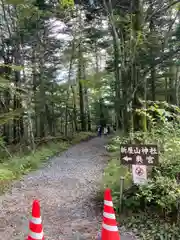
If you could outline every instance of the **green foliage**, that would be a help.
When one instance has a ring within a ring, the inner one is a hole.
[[[126,188],[131,185],[132,180],[131,179],[131,175],[126,166],[121,166],[119,163],[119,159],[117,158],[112,158],[104,172],[103,181],[103,189],[105,186],[105,188],[107,187],[111,189],[113,189],[113,202],[116,210],[118,211],[119,203],[119,194],[120,184],[119,186],[120,180],[120,176],[124,176],[125,178],[124,186]]]
[[[143,239],[155,239],[159,240],[164,239],[178,239],[179,234],[179,230],[177,226],[178,213],[179,209],[178,204],[180,197],[180,187],[176,180],[176,176],[180,171],[180,134],[179,125],[173,121],[173,118],[178,119],[179,111],[176,106],[176,113],[174,107],[172,114],[170,109],[166,110],[155,105],[154,105],[152,109],[157,114],[153,116],[153,123],[150,132],[135,132],[129,136],[125,137],[114,137],[106,148],[112,153],[112,158],[105,171],[103,182],[104,185],[110,187],[112,190],[115,207],[118,212],[118,208],[119,202],[119,182],[120,176],[125,176],[125,186],[123,200],[123,208],[125,213],[136,217],[132,217],[131,220],[126,219],[125,223],[129,223],[129,227],[133,229],[136,233],[140,232],[139,236]],[[130,143],[134,142],[150,144],[157,144],[159,149],[160,157],[159,165],[152,168],[148,168],[148,184],[140,186],[132,185],[132,178],[130,168],[120,165],[119,156],[120,143]],[[155,219],[149,213],[149,212],[156,215]]]
[[[8,64],[0,64],[0,67],[6,67],[10,68],[15,71],[20,71],[24,69],[24,67],[22,66],[13,65],[11,64],[12,65]]]
[[[67,8],[74,7],[74,0],[61,0],[60,3],[63,8],[66,8],[69,7]]]
[[[165,215],[175,212],[174,211],[177,207],[177,201],[180,197],[180,191],[179,186],[176,182],[176,175],[180,169],[180,158],[179,153],[180,149],[179,145],[180,137],[180,133],[178,129],[173,130],[168,127],[155,130],[150,133],[138,133],[134,136],[139,142],[154,143],[158,144],[160,152],[160,161],[159,166],[153,167],[152,172],[149,169],[149,175],[150,179],[147,185],[141,186],[134,192],[128,193],[125,201],[125,205],[129,207],[131,202],[133,208],[136,204],[136,211],[138,204],[141,211],[142,210],[153,206],[160,212],[164,212]],[[140,206],[138,203],[141,203]]]
[[[24,0],[6,0],[5,2],[8,4],[17,5],[21,4],[25,4],[27,2]]]
[[[139,188],[139,192],[136,192],[135,198],[134,199],[138,201],[138,202],[144,200],[145,202],[144,201],[145,206],[149,206],[149,203],[151,203],[151,206],[154,205],[158,207],[161,210],[165,211],[167,215],[168,212],[172,213],[175,208],[176,210],[177,205],[177,201],[180,197],[180,191],[179,186],[176,181],[174,177],[174,179],[170,179],[169,177],[157,176],[156,177],[150,180],[149,180],[147,185],[141,186]]]
[[[137,112],[139,116],[146,117],[150,127],[154,127],[156,125],[157,127],[157,123],[162,125],[162,124],[166,127],[168,125],[171,127],[172,127],[171,121],[172,123],[172,121],[176,124],[180,122],[180,110],[177,106],[170,104],[166,103],[168,102],[156,101],[146,101],[140,100],[141,104],[147,107],[140,108],[135,110],[136,114]],[[170,124],[169,125],[168,123],[168,120],[171,120]]]
[[[152,215],[152,213],[145,214],[141,212],[142,213],[126,218],[125,220],[121,221],[121,223],[126,225],[126,227],[130,229],[135,233],[138,238],[138,239],[145,240],[175,240],[179,239],[180,234],[180,230],[179,225],[175,224],[171,224],[160,219],[158,215]]]

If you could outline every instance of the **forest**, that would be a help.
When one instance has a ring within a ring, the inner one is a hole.
[[[118,213],[119,175],[125,175],[124,208],[125,217],[124,224],[136,232],[138,228],[144,229],[139,236],[143,239],[179,239],[179,207],[180,191],[176,176],[180,171],[180,38],[180,5],[179,0],[85,0],[54,0],[50,1],[40,0],[0,0],[0,149],[0,181],[4,188],[9,181],[35,168],[44,160],[62,149],[66,149],[69,144],[96,135],[95,131],[98,125],[106,126],[107,124],[116,128],[116,135],[107,146],[112,158],[105,171],[104,183],[111,187],[114,191],[114,198]],[[153,143],[158,144],[160,153],[160,164],[149,172],[150,177],[149,185],[136,187],[130,182],[131,174],[129,169],[119,165],[119,147],[120,143]]]

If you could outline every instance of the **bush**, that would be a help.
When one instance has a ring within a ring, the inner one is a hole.
[[[164,222],[164,220],[159,219],[159,216],[154,214],[148,213],[149,214],[140,213],[140,214],[127,218],[121,222],[121,223],[125,225],[127,229],[131,229],[136,235],[138,239],[147,240],[176,240],[180,239],[180,230],[179,225],[172,223],[174,224],[172,224],[168,222]]]
[[[180,133],[179,126],[173,128],[171,124],[164,125],[166,126],[153,128],[150,132],[138,132],[134,133],[134,142],[145,144],[145,143],[158,145],[160,154],[160,160],[159,165],[154,167],[148,171],[149,179],[148,184],[140,186],[132,185],[132,180],[131,173],[127,167],[120,165],[119,156],[120,143],[131,143],[132,139],[129,137],[116,137],[112,139],[106,149],[111,152],[112,158],[105,171],[103,182],[105,186],[109,186],[112,190],[116,210],[118,211],[119,195],[119,182],[120,176],[125,176],[125,186],[123,200],[124,213],[137,217],[132,217],[132,221],[137,227],[140,223],[141,233],[142,231],[141,237],[144,236],[142,239],[154,239],[179,239],[177,236],[177,221],[179,208],[178,204],[180,197],[180,187],[176,180],[177,173],[180,173]],[[155,213],[157,223],[153,220],[154,216],[150,215],[148,212]],[[149,219],[145,225],[144,218]],[[148,222],[149,224],[149,230],[148,227]],[[143,232],[142,230],[143,225]]]
[[[80,133],[75,133],[71,142],[74,143],[72,144],[78,143],[84,140],[88,140],[93,137],[96,137],[97,135],[97,133],[95,132],[78,132]]]

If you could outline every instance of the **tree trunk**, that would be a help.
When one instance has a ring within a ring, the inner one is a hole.
[[[20,142],[22,135],[23,137],[24,132],[23,117],[22,113],[20,113],[20,115],[17,119],[17,117],[14,118],[13,123],[13,142],[16,143]],[[14,61],[16,66],[20,66],[21,64],[20,48],[20,44],[16,42],[15,46],[14,57]],[[19,111],[22,107],[22,106],[19,94],[18,95],[17,89],[14,94],[14,98],[13,109],[15,111]],[[20,87],[20,71],[15,71],[15,85],[16,87]]]
[[[80,115],[81,125],[81,129],[82,131],[86,131],[86,118],[84,108],[84,97],[83,88],[82,79],[83,81],[82,76],[82,71],[83,65],[82,60],[81,45],[80,47],[81,43],[79,46],[79,57],[78,72],[78,76],[79,90],[80,106]]]

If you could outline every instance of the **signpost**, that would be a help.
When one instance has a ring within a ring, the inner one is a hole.
[[[158,149],[156,145],[134,145],[136,144],[131,145],[127,144],[128,145],[123,144],[125,145],[121,145],[121,163],[124,165],[147,165],[157,165],[158,163]]]
[[[120,153],[121,163],[124,165],[132,165],[132,170],[133,180],[134,184],[138,184],[138,185],[147,183],[147,167],[149,166],[153,166],[158,164],[158,149],[157,145],[151,145],[153,144],[147,145],[127,144],[122,144],[120,148]],[[122,185],[121,187],[123,181],[121,179],[120,184],[120,211],[122,207]]]
[[[143,184],[147,182],[147,166],[153,166],[158,164],[158,150],[157,145],[145,145],[127,144],[123,144],[120,149],[121,159],[121,163],[124,165],[132,165],[133,182],[136,184]]]

